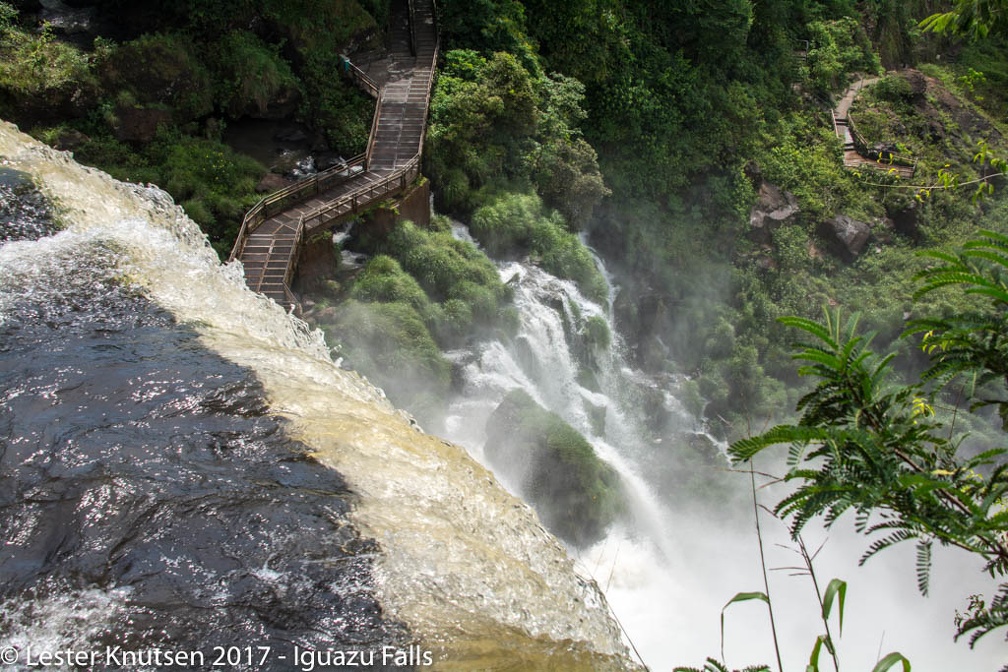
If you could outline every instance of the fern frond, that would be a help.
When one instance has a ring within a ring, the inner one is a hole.
[[[727,450],[734,463],[743,462],[750,459],[765,448],[776,445],[785,444],[806,444],[828,438],[828,432],[820,428],[795,425],[779,425],[760,435],[739,440],[731,444]]]

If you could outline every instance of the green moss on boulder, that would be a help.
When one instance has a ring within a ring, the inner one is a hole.
[[[520,480],[524,495],[537,511],[545,526],[560,538],[577,547],[585,547],[599,540],[609,526],[625,509],[618,474],[608,465],[599,459],[586,439],[556,414],[545,410],[524,391],[515,389],[504,398],[487,423],[488,440],[485,447],[486,455],[506,477]]]

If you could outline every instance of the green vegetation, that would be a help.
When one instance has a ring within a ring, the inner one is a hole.
[[[438,416],[449,396],[452,368],[441,352],[460,345],[467,339],[482,332],[511,333],[518,317],[509,303],[510,291],[501,281],[493,263],[473,245],[453,238],[444,218],[435,218],[431,229],[424,229],[402,220],[382,235],[373,237],[361,236],[355,247],[372,255],[363,270],[352,277],[345,287],[337,287],[320,297],[324,307],[310,317],[323,328],[330,344],[339,344],[340,353],[384,390],[394,402],[426,420]],[[325,308],[331,303],[341,304],[334,311]]]
[[[1002,0],[955,0],[950,11],[931,14],[920,23],[925,29],[940,33],[948,33],[968,36],[974,39],[987,37],[991,35],[1008,35],[1008,5]]]
[[[444,219],[437,219],[432,229],[422,229],[407,221],[399,221],[390,232],[374,240],[358,240],[357,249],[379,255],[370,261],[364,273],[355,280],[351,294],[358,298],[369,300],[406,302],[416,311],[440,344],[447,348],[456,345],[476,330],[497,327],[507,327],[514,314],[504,308],[510,299],[510,291],[502,282],[492,262],[472,244],[454,239]]]
[[[488,440],[485,449],[490,460],[507,477],[522,480],[522,486],[546,527],[559,537],[578,547],[585,547],[600,539],[609,525],[620,515],[624,508],[618,474],[596,456],[592,447],[581,435],[557,415],[544,409],[523,390],[514,390],[505,397],[487,423]]]
[[[771,445],[789,444],[787,480],[797,481],[798,489],[778,503],[776,513],[792,519],[792,535],[797,535],[808,521],[820,516],[831,526],[847,511],[854,512],[856,530],[874,538],[862,560],[903,541],[916,541],[918,586],[923,595],[928,593],[933,544],[959,547],[983,557],[988,572],[1002,582],[990,603],[976,596],[968,613],[959,617],[957,637],[969,634],[970,644],[995,629],[1008,626],[1008,547],[1005,542],[1008,522],[1004,504],[1008,489],[1008,472],[1003,449],[986,450],[970,456],[960,450],[965,437],[943,422],[933,409],[936,402],[960,397],[974,409],[995,404],[1004,428],[1008,428],[1008,353],[1004,341],[1004,317],[1008,307],[1008,237],[988,231],[953,253],[933,253],[936,264],[922,271],[918,297],[954,287],[983,301],[981,308],[938,316],[927,315],[911,323],[903,338],[917,341],[932,363],[920,382],[902,384],[893,376],[892,355],[881,357],[870,348],[870,336],[858,335],[856,315],[845,322],[828,313],[824,324],[801,318],[787,318],[785,323],[804,332],[808,340],[795,356],[806,364],[799,371],[816,379],[816,385],[797,405],[802,415],[797,424],[779,425],[758,436],[736,442],[729,448],[733,459],[744,462]]]
[[[607,301],[607,287],[589,251],[574,234],[567,230],[559,213],[545,210],[539,197],[535,195],[511,192],[488,198],[487,204],[480,207],[473,213],[470,228],[473,235],[484,246],[488,253],[496,258],[528,256],[545,270],[559,277],[574,280],[588,298],[599,303]]]
[[[528,255],[550,272],[577,282],[588,296],[604,301],[604,285],[587,250],[572,232],[582,228],[602,198],[609,193],[599,171],[595,150],[584,140],[579,127],[586,114],[582,107],[585,87],[577,80],[559,74],[545,76],[535,54],[526,50],[520,56],[498,51],[486,56],[468,48],[448,51],[433,96],[427,146],[427,167],[435,189],[436,205],[471,222],[473,234],[495,256]]]
[[[138,150],[114,138],[96,133],[88,137],[75,151],[75,156],[82,162],[101,166],[117,179],[143,183],[155,183],[170,192],[192,219],[201,225],[220,256],[225,257],[229,254],[244,214],[260,197],[255,192],[255,186],[265,169],[251,158],[236,153],[219,140],[185,136],[165,126],[160,128],[151,141]],[[43,140],[51,136],[56,140],[63,129],[51,129],[42,133]]]
[[[342,354],[349,357],[355,368],[365,373],[374,384],[382,388],[393,402],[418,414],[427,414],[440,409],[450,388],[451,378],[450,364],[443,356],[426,325],[412,306],[403,302],[376,302],[362,303],[356,300],[347,300],[339,306],[332,321],[322,325],[329,343],[340,343]]]
[[[497,257],[528,257],[550,272],[577,282],[586,296],[604,301],[604,285],[577,233],[586,230],[622,285],[613,311],[636,367],[688,376],[689,403],[727,436],[738,439],[752,423],[781,422],[796,404],[803,419],[734,445],[740,460],[777,441],[794,442],[792,478],[802,487],[780,507],[799,527],[812,517],[857,510],[862,530],[888,532],[871,552],[903,539],[918,539],[923,569],[933,542],[966,546],[999,562],[991,568],[1003,575],[1002,457],[977,450],[1003,440],[1001,370],[1004,307],[998,303],[1002,234],[1008,233],[1003,157],[1008,156],[1008,51],[1004,0],[902,1],[731,0],[720,3],[625,0],[446,0],[438,4],[443,58],[433,96],[425,159],[437,207],[465,221],[486,251]],[[156,182],[171,191],[225,253],[264,170],[220,143],[227,122],[245,116],[299,119],[347,157],[364,149],[373,102],[334,76],[342,50],[379,39],[389,16],[390,0],[168,0],[153,7],[101,0],[95,3],[105,18],[121,12],[122,34],[84,49],[62,40],[51,27],[30,27],[9,2],[0,2],[0,115],[124,179]],[[346,355],[404,406],[433,410],[451,388],[451,367],[440,351],[515,323],[508,292],[485,254],[452,238],[443,220],[427,229],[407,223],[357,236],[352,245],[373,257],[360,273],[331,286],[321,322]],[[513,394],[499,413],[557,443],[544,453],[554,477],[533,487],[575,493],[558,527],[578,544],[600,534],[616,510],[612,477],[597,468],[577,437],[526,398]],[[846,86],[869,74],[883,77],[860,94],[849,115],[870,149],[911,159],[917,169],[911,180],[869,168],[846,170],[831,111]],[[978,386],[962,388],[976,401],[996,399],[999,411],[955,412],[955,426],[972,436],[956,441],[941,427],[951,374],[976,374]],[[1008,597],[1003,586],[994,601],[977,600],[959,624],[961,633],[983,633],[1005,622]],[[936,260],[972,292],[920,291],[915,278]],[[878,358],[850,325],[815,323],[822,308],[853,314],[892,358]],[[792,367],[789,324],[813,339],[799,354],[818,381],[810,390]],[[777,193],[790,211],[756,228],[749,216]],[[588,319],[580,336],[588,351],[612,338],[602,323]],[[853,250],[837,236],[836,222],[856,223],[865,239]],[[926,336],[905,335],[908,318],[928,317]],[[977,243],[978,228],[992,232]]]
[[[18,10],[6,2],[0,2],[0,115],[33,115],[42,118],[57,118],[82,114],[94,101],[98,88],[93,58],[72,46],[56,40],[52,28],[44,27],[40,32],[30,33],[19,29],[17,25]]]
[[[37,30],[25,23],[13,5],[0,1],[0,117],[14,121],[48,143],[73,150],[77,159],[103,169],[121,179],[155,183],[167,189],[205,231],[222,257],[230,251],[245,210],[259,198],[254,189],[267,168],[235,153],[221,142],[228,121],[249,117],[273,119],[295,118],[320,130],[332,149],[349,157],[365,149],[374,103],[336,75],[339,55],[352,41],[371,39],[388,20],[388,1],[319,3],[312,0],[272,0],[263,4],[237,0],[217,3],[183,0],[161,3],[155,8],[137,5],[125,7],[114,0],[100,0],[94,4],[100,18],[121,26],[117,42],[100,36],[88,50],[62,40],[48,23]]]

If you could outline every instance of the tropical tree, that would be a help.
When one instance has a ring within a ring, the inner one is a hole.
[[[788,444],[786,481],[797,483],[796,490],[776,505],[777,514],[790,520],[794,536],[812,519],[821,516],[829,527],[848,511],[854,511],[856,530],[873,538],[860,562],[899,542],[916,541],[918,586],[923,594],[928,592],[932,548],[935,543],[962,548],[983,557],[989,574],[1001,581],[990,603],[974,595],[966,614],[959,614],[957,637],[968,634],[971,647],[983,635],[1008,624],[1008,496],[1008,467],[1004,449],[991,449],[969,457],[960,450],[963,436],[956,437],[935,415],[932,402],[953,379],[968,378],[972,408],[995,403],[1006,418],[1008,400],[989,391],[1008,381],[1008,236],[986,231],[954,253],[930,252],[936,264],[920,274],[922,285],[916,297],[953,286],[962,289],[967,297],[980,297],[982,308],[911,322],[903,338],[917,338],[933,364],[918,383],[899,383],[892,367],[892,355],[882,356],[870,349],[871,336],[859,334],[856,314],[845,320],[827,312],[824,323],[796,317],[782,318],[783,323],[799,330],[805,338],[794,357],[803,363],[798,373],[816,378],[816,386],[797,403],[801,417],[796,424],[779,425],[762,434],[733,443],[728,452],[737,463],[747,461],[771,445]]]
[[[923,28],[930,31],[964,36],[972,39],[985,38],[991,35],[1008,35],[1008,3],[1004,0],[956,0],[951,11],[932,14],[920,23]]]

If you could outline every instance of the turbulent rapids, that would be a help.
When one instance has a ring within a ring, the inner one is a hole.
[[[123,655],[202,656],[207,667],[218,657],[233,669],[321,669],[349,665],[350,655],[376,669],[600,669],[634,669],[599,588],[576,572],[564,548],[540,526],[532,510],[504,490],[464,449],[423,433],[367,382],[333,364],[321,336],[243,286],[240,268],[221,266],[199,231],[161,190],[116,182],[2,125],[0,131],[2,225],[34,218],[40,223],[5,237],[0,250],[0,557],[0,646],[23,665],[55,652],[113,655],[104,666],[132,668]],[[28,174],[51,210],[26,181]]]

